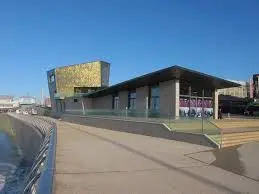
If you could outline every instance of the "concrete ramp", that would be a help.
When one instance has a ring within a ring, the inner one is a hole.
[[[107,129],[111,130],[124,132],[137,134],[166,139],[186,142],[211,147],[217,147],[217,145],[215,144],[204,135],[202,134],[197,134],[187,133],[181,132],[171,131],[164,125],[160,123],[147,122],[139,121],[133,121],[118,119],[105,118],[101,117],[81,116],[75,115],[65,114],[61,116],[62,120],[70,122],[94,127]]]

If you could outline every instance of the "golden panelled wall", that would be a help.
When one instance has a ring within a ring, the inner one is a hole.
[[[56,80],[57,92],[65,96],[69,96],[74,94],[74,87],[101,87],[101,64],[100,60],[95,62],[87,63],[75,65],[59,68],[56,69]]]

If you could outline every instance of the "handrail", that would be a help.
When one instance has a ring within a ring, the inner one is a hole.
[[[39,151],[44,152],[42,153],[38,153],[40,154],[36,157],[34,162],[35,166],[32,167],[32,170],[37,172],[31,172],[32,177],[28,180],[23,192],[25,194],[29,193],[44,194],[49,194],[53,193],[54,189],[54,183],[55,167],[56,145],[56,126],[52,122],[52,126],[49,130],[51,134],[46,136],[43,142],[48,142],[49,140],[49,143],[43,143],[43,144]],[[45,159],[43,158],[45,153]],[[46,133],[47,135],[47,130]]]
[[[50,194],[52,193],[54,189],[54,185],[55,165],[56,147],[56,129],[54,129],[51,136],[50,135],[50,140],[49,147],[47,153],[45,168],[42,173],[39,179],[39,182],[38,187],[36,191],[37,194]]]
[[[23,115],[9,114],[11,116],[38,130],[42,136],[42,143],[34,159],[33,164],[25,182],[25,185],[22,194],[28,194],[32,193],[37,194],[50,194],[54,193],[55,160],[56,154],[56,140],[57,136],[56,131],[56,125],[48,120],[40,119],[36,117],[26,116]]]

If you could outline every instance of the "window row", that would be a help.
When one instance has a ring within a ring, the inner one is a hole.
[[[212,98],[213,94],[213,91],[209,89],[198,89],[194,87],[187,87],[183,85],[184,86],[180,87],[180,96],[190,96],[191,93],[191,97],[201,97]],[[149,87],[148,102],[148,109],[155,110],[159,110],[160,108],[160,90],[159,85],[157,85]],[[136,90],[133,90],[128,92],[128,100],[127,105],[128,109],[136,109],[136,99],[137,97]],[[119,98],[118,94],[117,94],[113,96],[113,98],[112,105],[113,109],[119,109]]]
[[[159,110],[160,106],[160,95],[159,88],[158,86],[154,86],[149,88],[149,97],[148,108],[154,110]],[[128,92],[128,100],[127,107],[132,110],[136,109],[136,100],[137,96],[136,94],[136,90],[133,90]],[[113,96],[112,103],[112,108],[115,109],[119,109],[119,98],[118,94],[116,94]],[[143,103],[145,103],[144,101]]]

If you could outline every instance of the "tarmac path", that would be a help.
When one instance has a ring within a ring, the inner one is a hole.
[[[199,158],[195,157],[195,154],[212,151],[212,149],[207,147],[198,145],[152,137],[108,130],[75,124],[67,122],[54,120],[57,124],[57,146],[55,184],[56,194],[107,193],[151,193],[245,193],[259,193],[259,183],[255,180],[227,171],[203,161]],[[206,161],[213,161],[213,155],[206,155]]]

